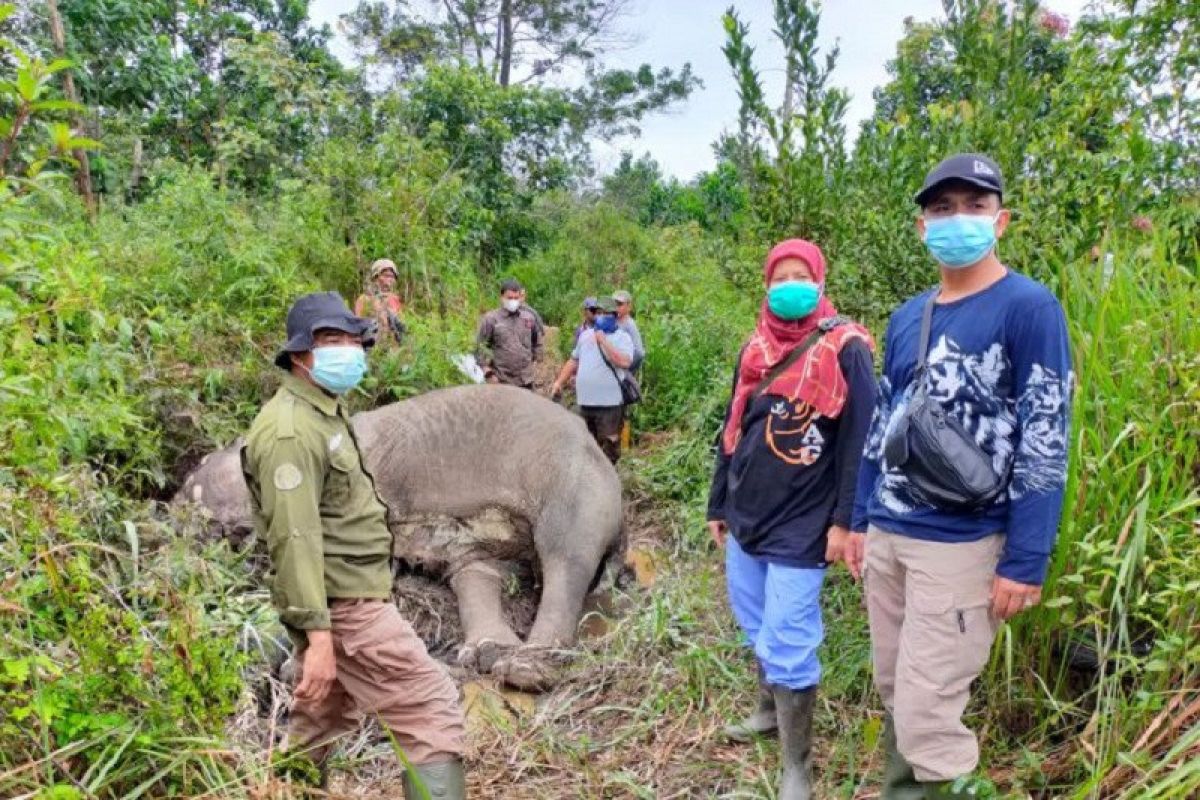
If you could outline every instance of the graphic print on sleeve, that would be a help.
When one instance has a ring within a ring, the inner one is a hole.
[[[1017,414],[1024,422],[1009,491],[1010,499],[1017,500],[1030,493],[1042,493],[1061,490],[1065,484],[1067,465],[1067,420],[1074,377],[1070,371],[1064,379],[1054,370],[1039,364],[1033,364],[1026,388],[1017,403]]]

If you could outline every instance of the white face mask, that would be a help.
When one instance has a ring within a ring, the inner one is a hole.
[[[510,313],[516,312],[520,306],[520,301],[516,299],[505,299],[503,302],[503,308]]]

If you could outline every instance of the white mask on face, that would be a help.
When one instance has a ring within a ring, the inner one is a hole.
[[[516,312],[520,306],[520,301],[516,299],[505,299],[503,302],[503,308],[510,313]]]

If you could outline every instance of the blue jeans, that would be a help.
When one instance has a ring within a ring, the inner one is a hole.
[[[817,650],[824,636],[819,597],[825,572],[824,568],[792,568],[759,560],[745,553],[731,534],[726,537],[726,571],[728,591],[733,613],[762,667],[768,684],[798,690],[818,685],[821,671]]]

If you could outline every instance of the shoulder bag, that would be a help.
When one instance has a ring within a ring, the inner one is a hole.
[[[883,446],[887,466],[899,469],[922,498],[937,507],[962,511],[977,511],[993,503],[1007,487],[1007,478],[997,475],[988,456],[954,415],[938,401],[929,397],[927,381],[927,358],[933,309],[938,295],[936,290],[924,307],[915,377],[916,388],[908,407]]]
[[[642,393],[637,379],[626,369],[623,376],[610,361],[605,354],[604,348],[600,343],[596,342],[597,349],[602,359],[611,371],[619,386],[623,405],[633,405],[642,401]]]

